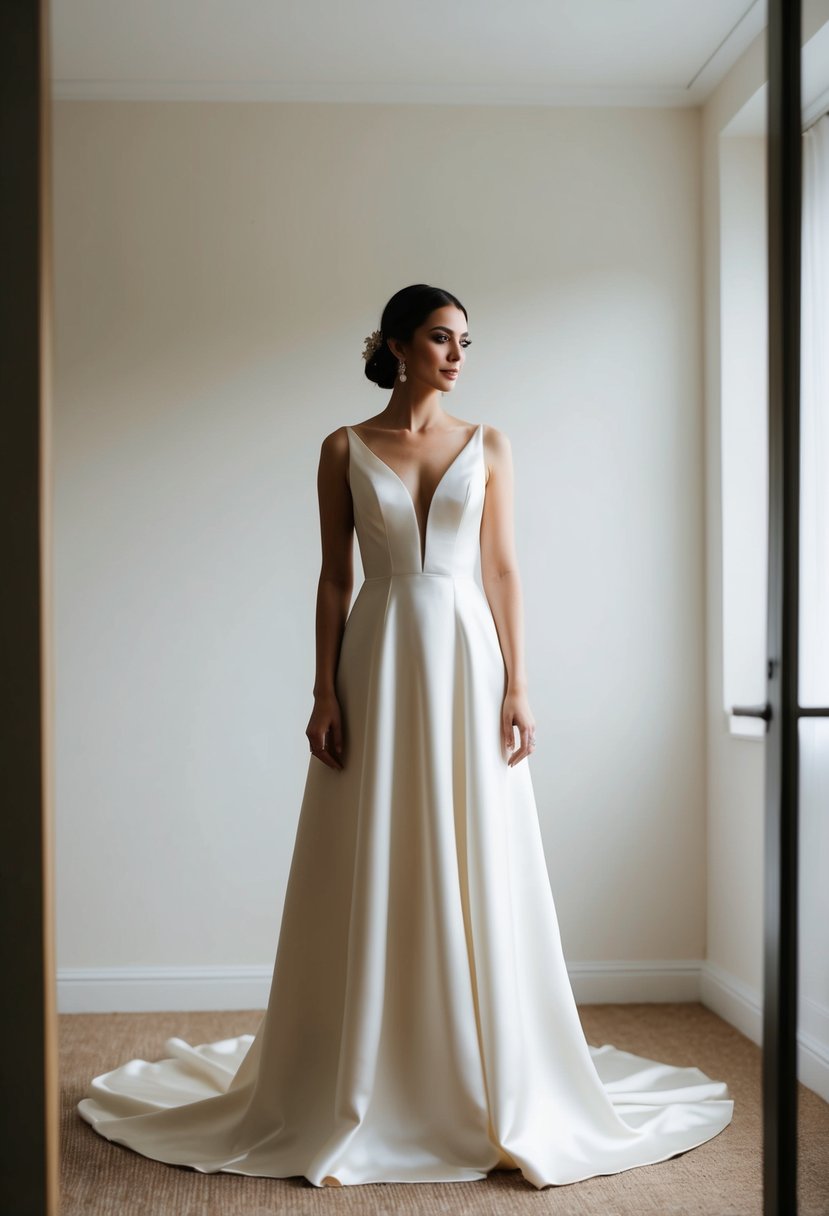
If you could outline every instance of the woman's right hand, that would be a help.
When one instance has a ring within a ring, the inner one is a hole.
[[[335,695],[332,694],[315,698],[314,708],[305,733],[310,743],[311,753],[328,766],[338,770],[343,768],[342,756],[343,746],[342,717],[339,703]]]

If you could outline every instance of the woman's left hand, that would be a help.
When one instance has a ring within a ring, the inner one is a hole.
[[[507,752],[512,752],[514,747],[514,726],[518,727],[520,739],[519,748],[508,758],[508,765],[513,766],[531,753],[535,746],[535,721],[525,693],[508,691],[505,696],[502,709],[503,742]]]

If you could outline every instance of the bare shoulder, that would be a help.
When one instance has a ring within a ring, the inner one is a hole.
[[[483,439],[486,451],[496,457],[508,455],[511,449],[510,440],[505,432],[489,424],[483,424]]]
[[[347,426],[340,426],[325,436],[321,443],[319,461],[319,476],[324,479],[326,483],[335,484],[341,479],[348,483],[349,446]]]
[[[347,478],[347,471],[349,460],[349,443],[347,431],[348,429],[344,424],[328,434],[323,438],[320,449],[320,458],[319,462],[321,471],[332,473],[342,474]]]
[[[492,473],[511,468],[512,461],[511,446],[509,438],[505,432],[489,424],[483,424],[483,443],[487,468],[487,484]]]
[[[347,427],[343,425],[326,435],[323,439],[321,445],[321,456],[330,460],[344,457],[348,449],[348,442]]]

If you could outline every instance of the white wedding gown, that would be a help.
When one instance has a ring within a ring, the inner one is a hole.
[[[315,1185],[478,1180],[495,1167],[517,1168],[534,1187],[563,1184],[665,1160],[711,1139],[728,1125],[734,1110],[726,1085],[691,1067],[676,1067],[606,1046],[587,1045],[565,966],[527,759],[509,767],[499,727],[506,673],[490,606],[475,576],[485,485],[483,427],[479,426],[445,472],[433,497],[425,531],[425,559],[413,500],[401,478],[348,427],[350,485],[365,577],[347,620],[335,680],[345,728],[344,769],[338,772],[310,758],[286,893],[269,1002],[257,1033],[193,1047],[172,1037],[160,1062],[133,1060],[94,1079],[77,1110],[101,1135],[149,1157],[205,1171],[276,1177],[303,1176]]]

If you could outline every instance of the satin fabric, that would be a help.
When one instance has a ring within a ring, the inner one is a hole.
[[[291,863],[268,1006],[256,1034],[195,1046],[171,1037],[161,1061],[133,1060],[94,1079],[77,1110],[102,1136],[155,1159],[205,1171],[279,1177],[302,1175],[315,1185],[476,1180],[498,1167],[518,1169],[538,1189],[654,1163],[704,1143],[728,1126],[734,1110],[726,1085],[700,1072],[586,1042],[567,974],[527,759],[510,768],[499,728],[506,673],[493,616],[475,573],[486,484],[482,425],[442,475],[421,536],[413,499],[401,478],[347,427],[355,524],[365,575],[345,625],[336,677],[345,730],[344,770],[338,772],[310,758]]]

